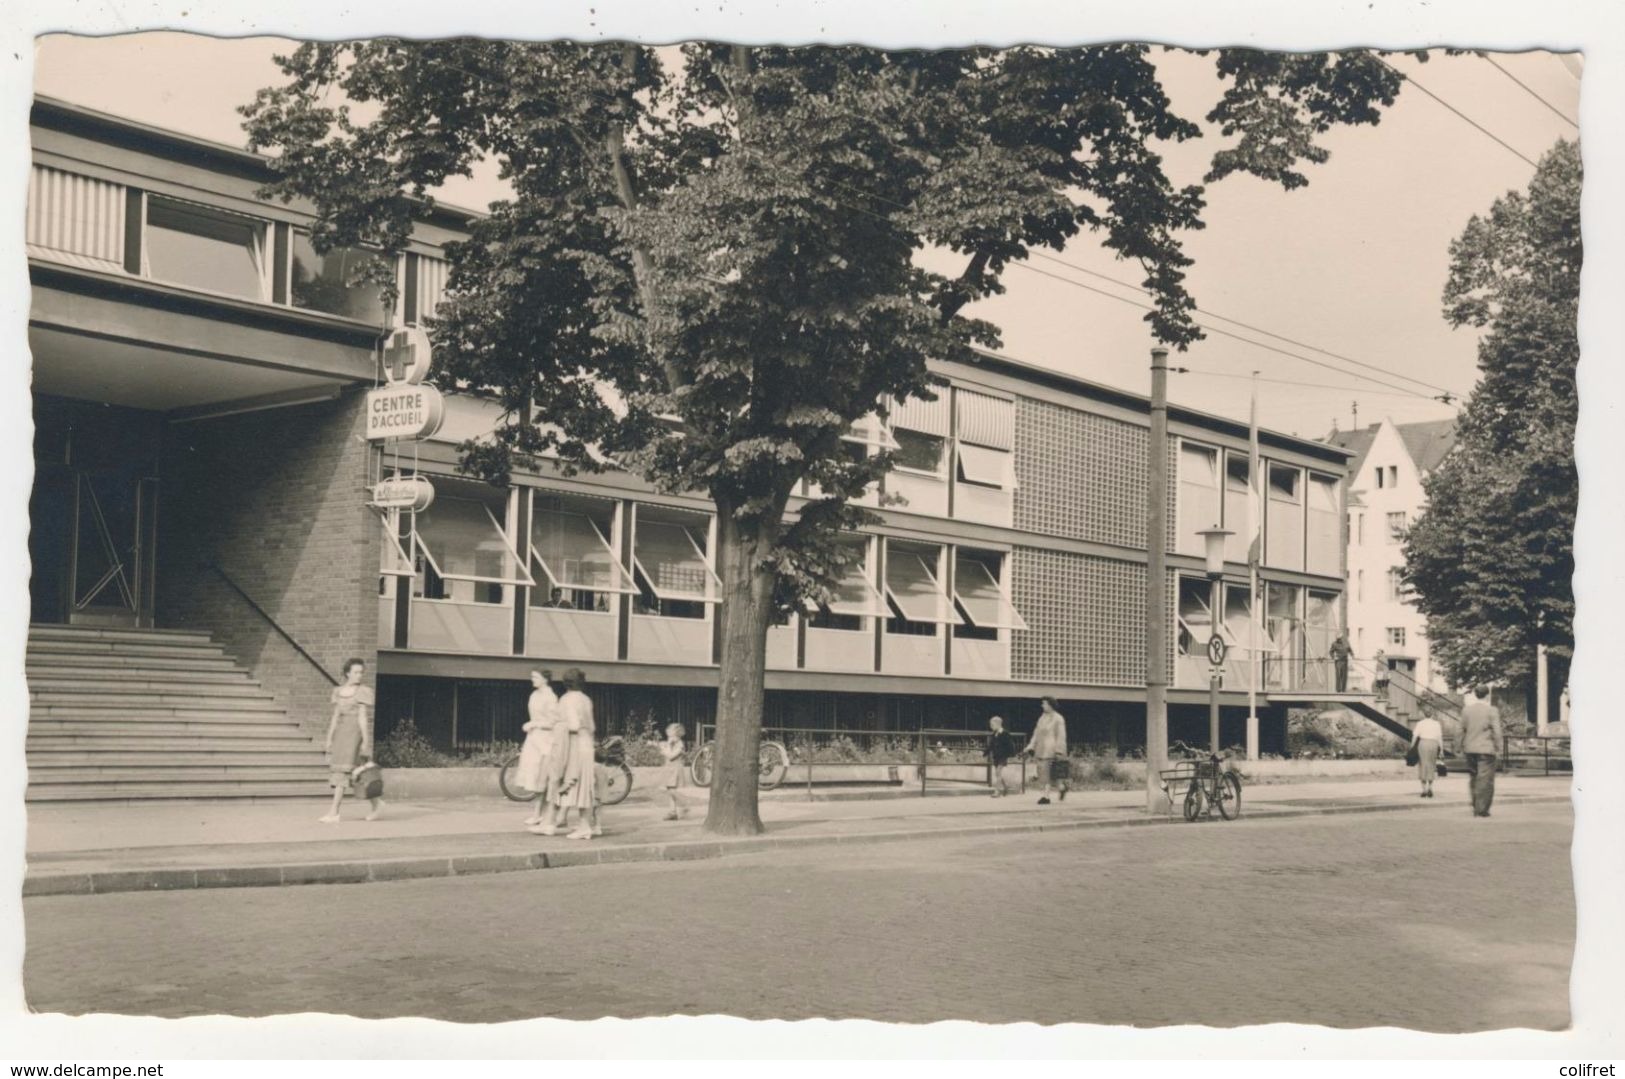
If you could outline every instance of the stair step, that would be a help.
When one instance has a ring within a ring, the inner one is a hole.
[[[59,641],[114,641],[134,643],[155,642],[213,644],[212,637],[208,632],[196,630],[122,627],[78,626],[32,623],[27,634],[31,639]]]
[[[25,795],[26,802],[91,802],[188,803],[200,801],[235,802],[249,800],[318,799],[330,794],[331,788],[323,781],[295,782],[277,782],[238,784],[228,782],[192,783],[182,785],[164,784],[93,783],[89,784],[54,784],[41,787],[29,786]]]
[[[315,780],[326,781],[327,771],[325,765],[253,765],[229,767],[221,764],[129,766],[125,765],[38,766],[29,762],[29,786],[65,783],[104,782],[123,784],[183,784],[197,780],[254,783]]]
[[[153,733],[143,729],[107,729],[100,727],[84,733],[45,732],[31,728],[26,739],[27,752],[83,751],[96,753],[129,751],[138,752],[207,750],[230,752],[320,749],[320,744],[316,738],[289,724],[280,728],[281,736],[265,734],[240,735],[241,725],[232,725],[230,734],[195,736]]]
[[[321,748],[307,742],[303,747],[269,749],[236,747],[217,748],[201,743],[178,748],[131,747],[97,748],[78,746],[51,749],[29,747],[28,768],[129,768],[213,766],[272,766],[326,768],[326,756]]]
[[[219,645],[191,645],[154,642],[139,644],[106,641],[76,642],[50,641],[43,642],[30,640],[25,653],[30,658],[58,656],[118,658],[127,657],[134,659],[157,658],[221,658],[231,660]]]
[[[250,674],[225,657],[151,657],[91,656],[30,656],[25,662],[25,674],[29,680],[96,681],[135,679],[180,681],[215,680],[243,681],[252,679]]]
[[[303,730],[291,721],[261,722],[205,720],[185,721],[173,719],[145,721],[137,725],[115,727],[104,723],[67,721],[30,721],[30,735],[66,737],[128,737],[134,735],[165,737],[200,737],[246,739],[297,737]]]
[[[66,697],[84,697],[89,698],[122,697],[138,700],[155,694],[162,697],[210,696],[215,697],[272,698],[258,683],[244,678],[229,682],[197,682],[172,676],[152,679],[132,678],[99,681],[77,678],[47,678],[29,680],[29,691],[36,700],[55,700]]]

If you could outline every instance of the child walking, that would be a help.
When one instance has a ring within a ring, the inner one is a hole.
[[[681,785],[683,758],[685,753],[684,730],[682,724],[674,722],[667,725],[665,730],[666,740],[657,744],[665,763],[659,780],[668,805],[668,811],[663,820],[676,820],[687,816],[688,809],[680,800],[676,792]]]

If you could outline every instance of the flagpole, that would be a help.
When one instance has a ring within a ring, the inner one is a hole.
[[[1248,557],[1249,567],[1249,646],[1248,715],[1246,725],[1246,747],[1248,760],[1257,760],[1259,755],[1259,727],[1257,709],[1257,697],[1262,668],[1258,637],[1260,612],[1258,568],[1261,556],[1261,534],[1258,501],[1260,460],[1257,418],[1257,385],[1258,371],[1253,371],[1249,423]]]

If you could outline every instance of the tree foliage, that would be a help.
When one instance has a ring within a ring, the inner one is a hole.
[[[1452,326],[1484,329],[1479,345],[1480,381],[1460,416],[1456,449],[1424,482],[1429,504],[1406,538],[1407,579],[1427,620],[1431,647],[1457,685],[1483,680],[1528,685],[1533,677],[1537,643],[1547,645],[1554,667],[1553,694],[1563,686],[1573,645],[1573,533],[1579,493],[1573,442],[1577,418],[1578,302],[1583,251],[1580,222],[1581,160],[1577,142],[1561,141],[1543,157],[1526,192],[1511,192],[1495,202],[1486,216],[1474,216],[1450,248],[1451,270],[1444,294],[1444,316]]]
[[[1201,136],[1200,125],[1173,112],[1148,46],[892,52],[863,48],[747,48],[705,43],[676,48],[462,40],[311,43],[278,60],[288,80],[244,108],[251,145],[274,150],[280,176],[267,193],[315,202],[317,246],[364,241],[398,251],[434,187],[493,158],[514,192],[450,249],[449,297],[431,326],[444,382],[496,393],[513,418],[493,444],[464,446],[466,468],[499,483],[547,449],[572,468],[615,463],[667,490],[704,491],[718,506],[723,635],[717,780],[711,826],[751,828],[755,784],[737,776],[754,758],[765,634],[772,608],[825,599],[851,550],[832,540],[861,517],[850,501],[890,467],[889,456],[842,453],[841,435],[884,400],[932,394],[927,359],[966,360],[1000,342],[996,326],[962,314],[967,305],[1002,291],[1002,272],[1037,248],[1059,249],[1085,231],[1144,270],[1154,336],[1182,348],[1200,337],[1184,282],[1183,233],[1202,227],[1203,187],[1171,183],[1157,148]],[[1306,182],[1297,166],[1326,159],[1315,138],[1335,123],[1375,123],[1401,78],[1369,53],[1291,55],[1227,49],[1214,55],[1224,94],[1208,118],[1229,140],[1214,158],[1211,180],[1239,171],[1291,188]],[[954,275],[923,270],[917,255],[931,247],[963,258]],[[719,823],[718,800],[749,801],[747,820]],[[802,480],[814,481],[824,497],[790,507]]]

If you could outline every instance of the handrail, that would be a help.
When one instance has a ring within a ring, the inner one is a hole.
[[[340,680],[334,676],[313,656],[302,646],[258,603],[236,582],[232,579],[218,563],[211,560],[203,562],[203,567],[212,570],[258,614],[269,624],[271,628],[318,671],[331,684],[337,686]]]

